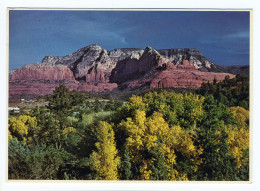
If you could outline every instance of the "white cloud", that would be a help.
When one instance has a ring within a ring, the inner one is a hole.
[[[238,33],[229,34],[224,37],[228,38],[248,38],[249,36],[249,32],[236,32]]]
[[[110,20],[103,20],[105,19],[99,17],[94,19],[88,18],[88,19],[76,16],[73,16],[68,18],[67,17],[68,23],[70,23],[69,29],[65,26],[61,26],[62,30],[69,33],[73,35],[81,36],[82,38],[86,37],[87,39],[111,41],[115,42],[116,41],[125,45],[129,45],[126,39],[127,34],[133,32],[135,29],[135,27],[131,26],[120,27],[116,26],[120,19],[118,18],[114,18]]]
[[[239,40],[248,40],[249,38],[249,32],[243,31],[239,32],[223,35],[221,36],[212,36],[207,38],[201,39],[200,40],[201,43],[208,44],[222,43],[225,42],[227,43],[232,42]]]

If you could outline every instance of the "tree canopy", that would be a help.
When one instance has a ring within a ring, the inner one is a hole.
[[[61,85],[54,90],[53,94],[48,96],[46,106],[37,107],[26,113],[9,116],[8,136],[9,140],[8,165],[10,179],[87,180],[166,180],[170,181],[183,180],[223,180],[228,181],[249,179],[249,118],[247,88],[247,78],[238,75],[235,79],[226,78],[222,83],[215,80],[212,84],[206,83],[195,93],[186,92],[180,93],[165,91],[151,91],[141,95],[134,95],[126,101],[118,100],[103,100],[96,97],[92,98],[76,91],[70,91],[65,85]]]

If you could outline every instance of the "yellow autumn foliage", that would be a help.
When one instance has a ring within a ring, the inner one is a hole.
[[[248,127],[249,123],[249,111],[241,107],[237,106],[238,107],[230,107],[231,112],[233,113],[234,117],[240,124],[240,126],[244,127]]]
[[[114,139],[114,132],[111,125],[106,122],[100,122],[100,124],[97,129],[97,141],[95,145],[97,149],[97,151],[93,151],[91,155],[90,156],[90,168],[94,171],[96,171],[100,178],[104,180],[117,180],[118,178],[118,174],[117,167],[119,162],[119,158],[117,155],[118,153]]]
[[[187,106],[185,107],[190,107],[189,109],[191,110],[189,114],[189,118],[193,121],[196,121],[199,116],[203,114],[203,103],[205,99],[205,98],[195,94],[189,93],[190,94],[185,94],[183,98],[184,104]],[[190,106],[187,105],[189,104]]]
[[[77,130],[75,128],[71,127],[67,127],[63,129],[63,136],[65,137],[69,137],[67,136],[71,135],[75,134]]]
[[[142,166],[141,164],[139,171],[140,169],[141,174],[140,179],[143,180],[150,180],[150,176],[152,173],[151,169],[149,169],[149,162],[151,161],[145,160],[144,159]]]
[[[12,140],[13,138],[13,137],[8,129],[8,140]]]
[[[170,128],[166,135],[166,136],[163,137],[163,141],[162,150],[164,154],[165,158],[165,163],[169,172],[168,176],[170,180],[187,180],[187,175],[178,173],[175,169],[175,165],[177,164],[176,159],[175,152],[179,152],[185,157],[192,161],[197,161],[196,165],[191,168],[195,171],[196,171],[197,167],[201,162],[200,158],[199,160],[199,156],[204,151],[200,148],[196,148],[194,145],[188,130],[184,130],[179,126],[175,126]]]
[[[36,117],[32,117],[27,115],[21,115],[18,117],[11,117],[9,120],[8,131],[9,129],[9,136],[7,137],[11,138],[15,137],[19,140],[21,141],[30,143],[32,140],[33,133],[37,130],[37,121]]]
[[[161,113],[156,112],[150,117],[146,118],[146,115],[144,111],[136,110],[135,113],[134,119],[128,117],[126,121],[122,121],[119,125],[119,128],[125,130],[127,135],[125,145],[129,150],[130,154],[132,157],[132,162],[140,165],[140,179],[144,180],[148,180],[150,175],[152,174],[151,167],[149,164],[152,164],[154,159],[152,158],[146,158],[144,154],[146,152],[150,153],[152,149],[156,147],[159,140],[161,143],[161,151],[164,156],[164,162],[167,168],[169,180],[187,180],[187,175],[179,173],[176,169],[176,164],[177,164],[175,152],[179,152],[185,157],[191,160],[198,160],[199,162],[198,156],[202,153],[202,149],[197,149],[194,145],[191,137],[188,130],[184,130],[179,126],[170,127],[164,119]]]
[[[129,102],[125,105],[124,109],[125,107],[126,111],[130,112],[132,114],[137,110],[141,110],[145,108],[146,106],[147,105],[143,102],[143,98],[140,96],[133,95],[129,100]]]
[[[243,127],[240,127],[240,129],[237,129],[237,127],[229,126],[226,129],[227,134],[228,132],[228,137],[227,142],[229,146],[229,149],[235,160],[239,169],[244,163],[245,165],[248,161],[249,160],[247,156],[245,156],[245,152],[249,147],[249,130]]]
[[[228,139],[227,140],[229,147],[229,149],[235,160],[239,169],[242,165],[246,165],[248,162],[248,156],[246,156],[246,150],[249,149],[249,130],[248,126],[249,118],[249,111],[243,108],[238,106],[239,107],[231,107],[230,109],[234,115],[234,117],[239,123],[239,125],[230,125],[226,127],[226,131],[228,135]]]

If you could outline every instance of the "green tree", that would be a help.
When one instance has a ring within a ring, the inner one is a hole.
[[[234,159],[230,153],[227,141],[228,136],[224,128],[224,124],[230,124],[234,121],[232,113],[228,110],[221,104],[219,104],[214,100],[213,96],[206,96],[204,104],[204,108],[205,112],[201,119],[199,135],[199,145],[201,145],[203,149],[203,152],[201,156],[203,161],[199,167],[198,174],[198,180],[236,180],[236,167]]]
[[[120,179],[125,180],[131,180],[133,176],[132,169],[131,159],[130,154],[128,148],[129,147],[125,147],[122,159],[120,163]]]
[[[70,93],[68,88],[65,85],[61,84],[59,86],[55,88],[52,95],[49,97],[48,102],[49,100],[48,108],[55,113],[59,115],[60,114],[66,114],[68,111],[72,106],[72,101],[70,97]]]
[[[94,111],[96,112],[100,112],[102,110],[102,106],[101,102],[97,99],[95,99],[94,106]]]
[[[71,104],[73,106],[75,106],[79,104],[84,103],[85,99],[85,97],[83,93],[73,90],[70,92]]]
[[[62,84],[55,88],[55,89],[52,95],[48,97],[48,101],[49,101],[47,108],[50,109],[51,112],[55,114],[56,118],[57,119],[61,129],[65,128],[66,120],[67,117],[71,108],[72,108],[72,100],[70,96],[70,92],[68,88],[64,85]]]
[[[159,140],[159,138],[156,145],[156,146],[152,148],[151,153],[152,159],[151,168],[152,174],[150,176],[150,180],[168,180],[168,175],[167,166],[165,165],[165,161],[164,154],[162,152],[161,148],[161,144]]]
[[[219,82],[218,82],[214,80],[213,83],[203,83],[199,89],[196,92],[204,96],[208,95],[209,94],[213,95],[215,99],[219,101],[221,103],[226,105],[230,107],[233,106],[241,106],[245,108],[245,109],[249,109],[249,77],[238,74],[235,78],[230,79],[230,77],[226,76],[224,80]]]
[[[14,140],[10,140],[8,147],[8,176],[10,179],[37,180],[41,179],[44,180],[48,179],[53,180],[61,179],[64,178],[60,176],[59,172],[65,165],[69,163],[73,160],[73,156],[67,152],[63,149],[57,149],[51,146],[48,147],[44,144],[35,145],[30,147],[20,142]]]

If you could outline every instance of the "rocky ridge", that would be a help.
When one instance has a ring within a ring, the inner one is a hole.
[[[144,49],[126,48],[116,49],[109,51],[102,49],[98,44],[94,44],[80,49],[73,53],[63,57],[51,56],[45,56],[40,64],[30,64],[9,73],[9,90],[10,96],[17,96],[30,95],[34,96],[50,94],[57,85],[63,83],[71,89],[82,91],[89,91],[93,92],[110,91],[118,87],[121,89],[152,88],[180,87],[183,88],[199,88],[202,82],[212,81],[215,77],[218,80],[223,80],[226,75],[234,78],[234,75],[226,73],[215,73],[206,71],[214,71],[215,65],[204,57],[198,49],[170,49],[154,50],[149,46]]]

